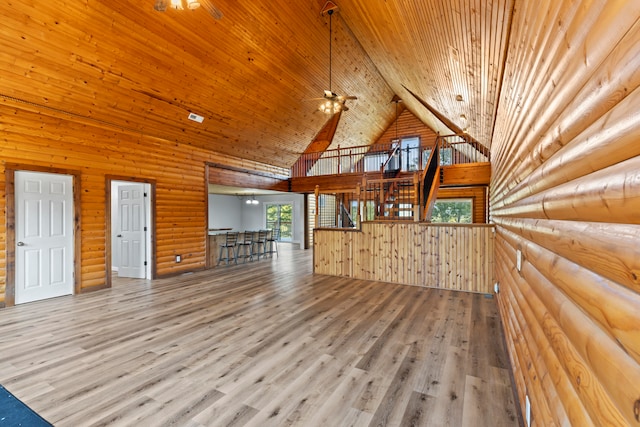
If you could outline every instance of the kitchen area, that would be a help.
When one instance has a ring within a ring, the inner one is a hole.
[[[210,187],[208,202],[208,233],[209,259],[208,265],[212,268],[218,265],[221,245],[225,244],[227,232],[238,232],[240,237],[246,231],[272,230],[276,228],[280,228],[280,235],[277,244],[286,244],[291,245],[293,249],[305,249],[304,204],[304,195],[293,193],[251,193],[245,190],[230,194],[231,190],[225,189],[224,193],[213,193]],[[224,258],[227,250],[223,250]]]

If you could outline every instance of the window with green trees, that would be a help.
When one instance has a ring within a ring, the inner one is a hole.
[[[435,202],[432,214],[432,223],[473,223],[473,218],[472,214],[473,206],[472,199],[442,199]]]
[[[280,228],[280,240],[287,241],[292,241],[292,232],[293,204],[284,204],[266,204],[266,225],[267,229],[271,229]]]

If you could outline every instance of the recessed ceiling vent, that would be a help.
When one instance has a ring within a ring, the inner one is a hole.
[[[188,119],[199,123],[202,123],[204,119],[204,117],[196,114],[194,113],[189,113]]]

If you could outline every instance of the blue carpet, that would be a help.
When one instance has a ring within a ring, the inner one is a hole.
[[[28,427],[53,426],[52,425],[32,410],[2,386],[0,386],[0,426],[5,427],[23,426]]]

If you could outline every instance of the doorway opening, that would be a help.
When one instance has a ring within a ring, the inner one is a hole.
[[[293,203],[267,203],[265,211],[266,213],[266,228],[272,230],[279,229],[279,241],[293,241]]]
[[[153,208],[152,185],[146,182],[136,182],[114,179],[109,181],[110,194],[109,209],[109,238],[110,244],[109,287],[111,283],[111,277],[149,279],[153,278],[153,250],[152,246],[153,216],[152,212]]]

